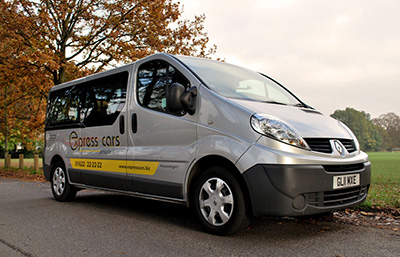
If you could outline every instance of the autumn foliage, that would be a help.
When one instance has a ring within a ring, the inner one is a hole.
[[[168,0],[145,1],[141,0],[38,0],[34,1],[22,0],[0,0],[0,108],[4,114],[0,118],[1,126],[0,141],[5,141],[7,137],[32,146],[33,139],[42,134],[47,94],[51,86],[86,75],[136,60],[156,52],[163,52],[206,57],[215,52],[216,46],[208,47],[208,36],[204,29],[205,15],[195,16],[193,20],[181,20],[182,6],[178,3]]]

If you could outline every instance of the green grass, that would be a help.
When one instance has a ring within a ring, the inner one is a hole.
[[[370,161],[372,165],[372,172],[371,185],[368,197],[365,203],[362,204],[361,207],[370,207],[374,206],[383,207],[396,208],[400,208],[400,152],[372,152],[368,153]]]

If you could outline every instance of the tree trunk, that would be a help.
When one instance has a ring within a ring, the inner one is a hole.
[[[53,71],[53,79],[54,85],[57,85],[65,82],[66,80],[66,68],[64,67],[60,67],[60,69],[58,70]]]
[[[8,117],[7,112],[8,114],[7,105],[7,85],[5,88],[4,111],[4,132],[5,140],[4,155],[4,159],[5,163],[4,167],[7,167],[8,162],[7,161],[7,157],[6,159],[8,152],[8,126],[7,119]]]

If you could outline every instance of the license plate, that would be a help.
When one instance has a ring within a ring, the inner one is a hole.
[[[351,187],[360,185],[360,174],[351,174],[347,175],[333,176],[333,189],[337,189]]]

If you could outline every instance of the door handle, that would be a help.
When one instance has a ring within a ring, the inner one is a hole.
[[[138,114],[134,113],[132,115],[131,123],[132,131],[133,133],[137,133],[137,115]]]
[[[119,119],[119,126],[120,134],[124,134],[125,128],[124,120],[124,116],[122,114]]]

